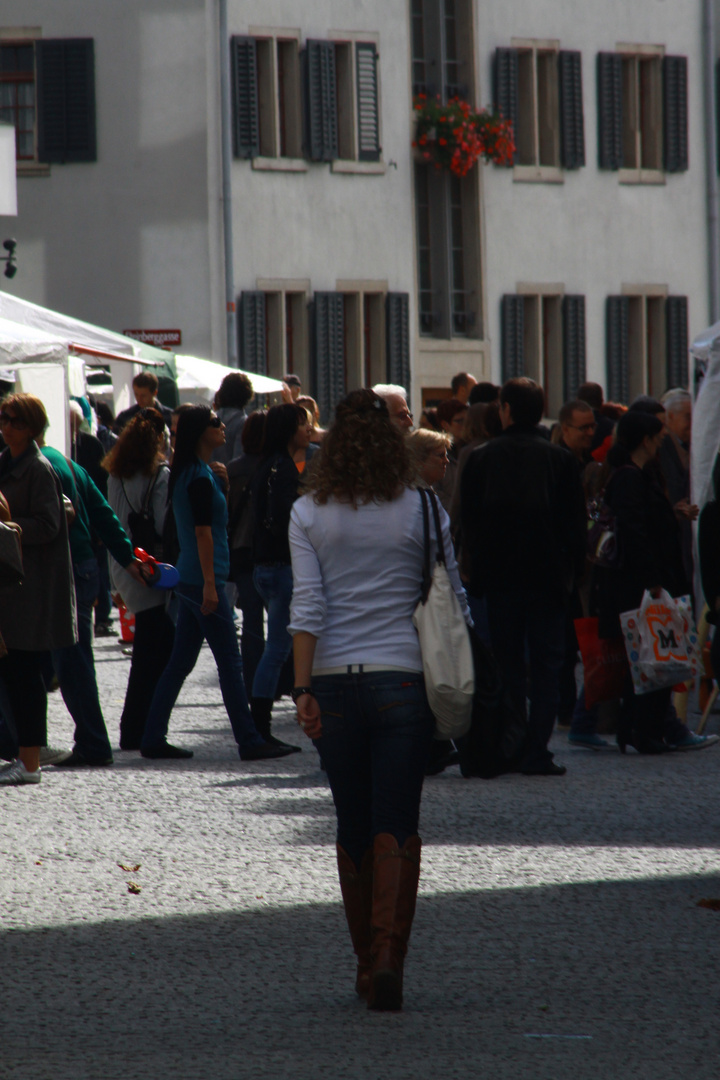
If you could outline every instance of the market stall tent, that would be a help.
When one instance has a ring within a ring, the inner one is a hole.
[[[17,390],[35,395],[43,401],[49,420],[45,442],[66,454],[69,449],[69,433],[67,403],[71,393],[84,393],[84,375],[76,364],[71,364],[66,344],[58,337],[45,330],[38,330],[0,316],[0,367],[14,382]]]
[[[178,391],[181,403],[194,403],[202,400],[211,404],[222,380],[232,370],[225,365],[199,358],[176,353],[175,358]],[[280,393],[283,385],[281,381],[251,372],[244,372],[252,382],[255,394],[263,394]]]

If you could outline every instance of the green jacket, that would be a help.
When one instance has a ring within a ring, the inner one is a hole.
[[[92,539],[92,532],[96,533],[118,563],[124,567],[133,562],[134,556],[131,542],[111,507],[85,469],[76,463],[72,463],[58,450],[45,446],[40,450],[50,463],[59,478],[63,493],[72,501],[76,514],[75,519],[69,530],[69,538],[72,562],[76,564],[94,559],[96,554]]]

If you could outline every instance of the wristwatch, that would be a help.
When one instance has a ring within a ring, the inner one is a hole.
[[[296,703],[300,697],[306,694],[313,695],[312,687],[302,686],[293,688],[291,695],[293,702]]]

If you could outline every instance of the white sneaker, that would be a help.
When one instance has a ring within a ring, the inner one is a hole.
[[[42,776],[40,769],[30,773],[25,767],[22,761],[18,759],[7,769],[0,771],[0,785],[12,785],[35,784],[40,783]]]
[[[40,747],[39,763],[41,767],[46,766],[59,764],[69,759],[73,752],[69,750],[56,749],[51,747]]]

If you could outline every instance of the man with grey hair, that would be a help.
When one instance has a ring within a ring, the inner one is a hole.
[[[392,384],[377,384],[372,387],[372,391],[385,400],[390,416],[391,421],[404,433],[412,429],[413,425],[413,417],[408,408],[406,391],[404,387]]]

